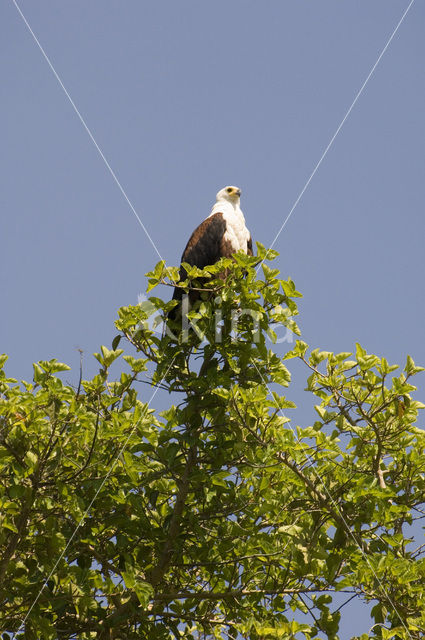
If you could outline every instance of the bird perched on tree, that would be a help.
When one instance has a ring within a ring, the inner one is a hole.
[[[240,207],[241,190],[235,186],[226,186],[217,193],[216,200],[209,215],[193,232],[181,257],[181,261],[201,269],[209,265],[214,265],[221,257],[228,257],[240,250],[251,256],[253,255],[251,235],[245,224],[245,219]],[[175,286],[173,300],[181,301],[183,293],[181,288]],[[179,305],[169,312],[169,318],[175,320],[179,312]],[[199,296],[199,292],[192,291],[189,297],[191,305]],[[187,273],[182,265],[180,271],[180,280],[186,279]]]

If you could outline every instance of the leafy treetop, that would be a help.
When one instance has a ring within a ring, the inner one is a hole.
[[[54,360],[35,363],[33,381],[19,384],[4,373],[5,356],[1,356],[0,387],[0,626],[2,638],[51,639],[92,638],[199,639],[337,638],[344,599],[358,598],[371,603],[371,629],[360,638],[421,639],[425,626],[425,562],[422,545],[416,545],[410,525],[424,516],[424,432],[416,426],[418,410],[424,406],[412,398],[412,378],[421,371],[409,356],[403,371],[358,346],[355,354],[312,350],[299,339],[282,359],[269,346],[281,327],[299,334],[295,321],[297,292],[293,281],[279,279],[279,271],[262,262],[260,278],[255,269],[267,254],[260,244],[257,258],[240,255],[201,271],[192,267],[181,287],[203,287],[202,300],[188,314],[193,326],[175,332],[156,332],[152,316],[164,318],[175,303],[153,297],[139,305],[121,308],[116,325],[119,333],[110,350],[103,346],[97,356],[100,373],[74,387],[64,382],[61,374],[70,368]],[[286,363],[295,357],[304,363],[308,373],[307,390],[317,397],[317,421],[294,429],[286,413],[296,405],[286,396],[291,379]],[[178,270],[159,263],[148,276],[150,288],[178,281]],[[158,414],[151,407],[158,388],[173,393],[174,404]]]

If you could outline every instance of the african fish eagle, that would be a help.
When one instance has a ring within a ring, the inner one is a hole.
[[[241,190],[235,186],[226,186],[217,193],[216,200],[209,215],[193,232],[181,257],[181,261],[202,269],[208,265],[214,265],[221,257],[230,257],[236,252],[240,250],[251,256],[253,255],[251,235],[245,224],[245,219],[240,207],[240,200]],[[175,286],[173,299],[180,301],[184,290]],[[184,280],[187,276],[185,268],[180,266],[180,279]],[[178,306],[171,310],[169,317],[175,319],[178,312]],[[197,297],[196,292],[192,292],[189,299],[192,304]]]

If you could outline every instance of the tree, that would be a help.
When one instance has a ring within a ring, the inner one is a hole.
[[[282,360],[267,345],[281,325],[299,334],[295,321],[297,292],[292,280],[280,280],[278,270],[261,263],[263,276],[257,278],[256,267],[267,255],[260,244],[257,258],[239,255],[202,271],[188,267],[188,279],[180,284],[184,289],[205,277],[202,304],[188,313],[194,326],[174,336],[157,334],[148,320],[153,311],[164,316],[175,303],[153,297],[140,305],[121,308],[116,325],[119,331],[110,350],[104,346],[96,355],[101,371],[91,380],[80,380],[77,389],[62,380],[61,373],[70,368],[54,360],[35,363],[33,384],[7,378],[2,366],[0,381],[0,497],[1,503],[0,558],[0,626],[3,638],[90,639],[247,638],[337,638],[339,621],[345,610],[334,602],[343,594],[370,602],[374,627],[361,638],[420,638],[425,628],[425,564],[423,545],[414,544],[410,525],[424,516],[424,432],[416,426],[418,409],[425,406],[412,399],[412,379],[420,370],[409,356],[404,370],[395,375],[397,367],[357,346],[356,354],[311,350],[299,339]],[[317,420],[310,426],[292,428],[286,413],[295,406],[285,395],[291,376],[285,362],[299,358],[308,372],[307,390],[316,396]],[[149,276],[149,288],[178,281],[178,270],[159,264]],[[157,415],[149,404],[158,388],[172,393],[176,403]],[[217,276],[226,269],[225,281]]]

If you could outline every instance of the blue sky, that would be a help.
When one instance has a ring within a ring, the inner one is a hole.
[[[190,232],[208,214],[217,190],[229,183],[242,188],[242,208],[254,238],[269,247],[408,4],[400,0],[346,1],[272,0],[262,3],[246,0],[203,2],[189,0],[148,2],[23,0],[18,3],[160,252],[169,264],[177,264]],[[135,303],[146,284],[144,275],[159,258],[10,0],[0,4],[1,140],[1,250],[0,278],[3,302],[0,317],[1,350],[11,355],[7,372],[19,378],[31,378],[33,361],[55,357],[77,369],[81,348],[87,377],[97,369],[91,354],[115,335],[113,324],[118,306]],[[281,274],[292,277],[304,296],[300,304],[302,336],[311,346],[338,351],[353,350],[355,342],[393,362],[404,363],[408,352],[420,365],[425,363],[424,227],[425,163],[424,4],[416,0],[277,241]],[[369,619],[358,614],[345,633],[367,632]],[[424,399],[425,380],[421,380],[419,399]],[[293,395],[302,405],[303,395],[298,388]]]

